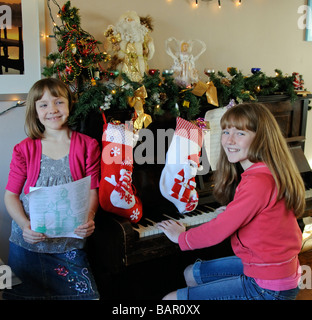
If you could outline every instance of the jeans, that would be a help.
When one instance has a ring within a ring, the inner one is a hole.
[[[189,287],[177,290],[177,294],[178,300],[294,300],[299,292],[299,288],[282,291],[276,291],[260,288],[253,278],[245,276],[243,273],[243,265],[241,261],[238,257],[234,256],[208,261],[197,261],[193,266],[193,275],[199,286]]]

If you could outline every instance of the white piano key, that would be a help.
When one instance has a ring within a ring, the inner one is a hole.
[[[153,224],[153,226],[150,226],[151,231],[151,235],[160,234],[158,233],[163,233],[163,231],[157,227],[157,223],[153,221],[148,218],[145,218],[145,219]]]

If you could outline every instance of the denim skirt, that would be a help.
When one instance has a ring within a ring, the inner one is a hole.
[[[12,289],[6,289],[3,293],[3,299],[10,300],[87,300],[100,299],[93,276],[84,250],[78,249],[62,253],[39,253],[27,250],[10,242],[9,262],[8,263],[14,273],[23,283],[12,287]]]

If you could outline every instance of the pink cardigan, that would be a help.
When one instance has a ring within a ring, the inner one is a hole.
[[[255,163],[242,174],[242,179],[237,188],[233,201],[229,203],[224,212],[220,213],[216,218],[198,227],[191,229],[179,235],[179,245],[182,250],[190,250],[212,246],[221,242],[230,235],[233,252],[241,259],[244,266],[244,274],[254,278],[270,280],[288,277],[296,273],[298,266],[298,254],[301,248],[302,235],[293,211],[286,208],[284,199],[277,201],[276,196],[276,186],[272,174],[264,163]]]
[[[41,139],[34,139],[26,138],[14,147],[6,189],[17,194],[21,194],[24,185],[25,183],[24,193],[28,195],[30,186],[35,186],[40,170],[40,164],[42,152]],[[71,138],[69,156],[69,163],[72,176],[75,181],[87,176],[91,175],[91,189],[98,188],[99,186],[100,168],[100,149],[96,140],[86,135],[73,131]]]

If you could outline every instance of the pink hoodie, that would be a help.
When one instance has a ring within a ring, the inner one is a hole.
[[[231,235],[231,242],[234,253],[241,259],[244,266],[244,274],[254,278],[270,280],[284,278],[296,273],[298,266],[298,254],[301,248],[302,235],[293,211],[286,209],[284,199],[277,201],[276,196],[276,184],[270,171],[264,163],[255,163],[242,174],[242,178],[237,188],[233,201],[227,205],[226,210],[209,222],[182,233],[179,237],[179,245],[182,250],[192,250],[212,246],[221,242]]]

